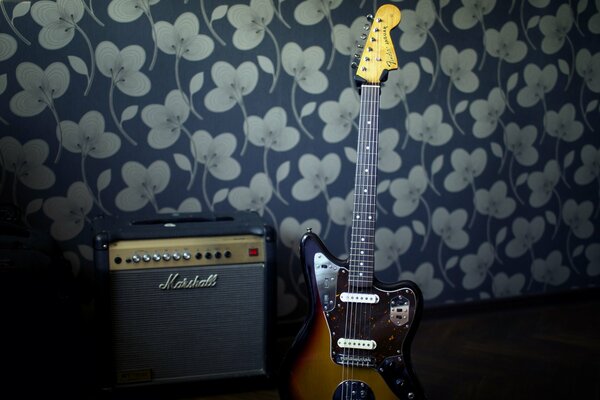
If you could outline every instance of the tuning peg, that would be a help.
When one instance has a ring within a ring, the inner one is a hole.
[[[371,24],[366,23],[368,24],[364,24],[363,28],[365,31],[369,31],[371,26],[369,25]]]
[[[362,33],[360,36],[360,37],[361,40],[365,40],[367,38],[367,34],[366,33]]]
[[[361,44],[357,44],[357,48],[362,49],[364,46]]]
[[[373,21],[374,18],[372,14],[367,14],[366,17],[368,21]]]
[[[356,62],[352,62],[351,64],[351,68],[353,69],[357,69],[358,68],[358,64]]]

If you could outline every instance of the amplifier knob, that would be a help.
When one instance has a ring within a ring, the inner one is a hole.
[[[145,254],[142,256],[142,260],[145,262],[147,262],[151,261],[151,256],[149,254]]]
[[[141,260],[140,256],[136,254],[135,253],[132,257],[132,261],[135,263],[139,263]]]
[[[172,256],[175,261],[179,261],[181,259],[181,255],[177,252],[174,252]]]
[[[187,260],[191,259],[191,255],[190,253],[186,251],[186,252],[183,253],[183,257],[186,261]]]
[[[169,261],[171,259],[171,255],[170,254],[165,252],[162,256],[162,259],[165,261]]]
[[[161,255],[157,253],[154,253],[152,257],[154,261],[158,262],[159,261],[162,259]]]

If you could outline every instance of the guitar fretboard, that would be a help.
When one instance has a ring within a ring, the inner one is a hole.
[[[374,272],[374,242],[376,215],[377,175],[378,153],[379,149],[378,142],[379,99],[380,85],[362,85],[361,90],[359,125],[357,153],[357,161],[355,177],[354,206],[351,238],[350,257],[349,286],[355,290],[366,289],[372,287]]]

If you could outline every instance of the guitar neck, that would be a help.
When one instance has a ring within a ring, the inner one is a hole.
[[[365,84],[361,85],[360,110],[354,197],[354,207],[349,264],[349,284],[354,290],[368,289],[372,287],[374,274],[374,260],[377,184],[378,144],[378,130],[380,95],[380,85]]]

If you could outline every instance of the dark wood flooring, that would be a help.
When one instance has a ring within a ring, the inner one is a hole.
[[[592,291],[510,301],[488,306],[484,305],[443,310],[434,310],[427,315],[413,344],[413,363],[430,400],[443,399],[545,399],[600,399],[600,300],[599,291]]]
[[[540,399],[549,400],[600,399],[600,295],[598,290],[584,291],[469,305],[455,306],[426,310],[412,346],[413,365],[430,400],[467,399]],[[242,393],[232,393],[200,398],[215,400],[267,400],[280,399],[274,389]]]
[[[452,306],[426,310],[412,346],[413,365],[430,400],[472,399],[479,400],[503,400],[536,399],[551,400],[600,399],[600,291],[594,289],[539,297]],[[209,396],[186,396],[185,400],[273,400],[280,399],[275,389],[268,386],[259,390],[240,391],[239,387],[232,386],[223,391]]]

